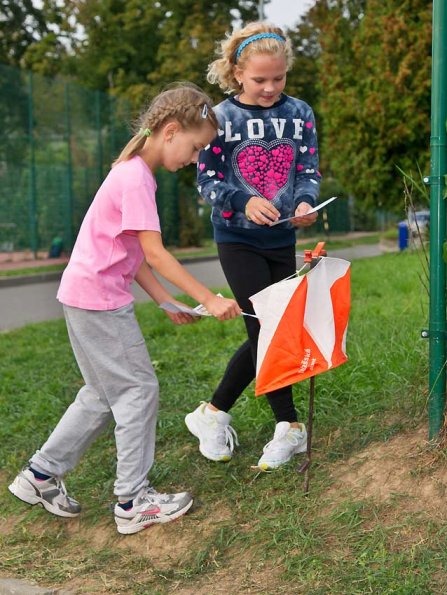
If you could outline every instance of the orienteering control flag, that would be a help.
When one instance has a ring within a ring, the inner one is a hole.
[[[290,385],[338,366],[346,361],[346,337],[350,305],[350,263],[342,259],[323,257],[307,274],[278,282],[257,293],[250,298],[261,325],[258,343],[255,392],[256,396]]]

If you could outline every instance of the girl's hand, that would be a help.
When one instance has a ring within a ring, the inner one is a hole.
[[[318,216],[317,212],[312,213],[308,215],[306,213],[313,208],[311,205],[305,202],[301,202],[298,206],[295,212],[295,218],[290,221],[296,227],[307,227],[313,224],[316,220]]]
[[[193,316],[187,313],[181,312],[176,313],[170,312],[165,310],[164,312],[170,319],[174,324],[180,325],[197,322],[200,318],[196,316]],[[171,299],[170,302],[179,305],[189,307],[189,306],[177,300]]]
[[[252,196],[248,201],[245,208],[245,214],[248,220],[260,225],[270,225],[280,218],[280,213],[271,202],[264,198],[256,196]]]
[[[235,318],[241,314],[241,310],[235,300],[222,297],[214,295],[213,294],[210,298],[203,302],[203,304],[209,313],[214,316],[220,320],[227,320]]]

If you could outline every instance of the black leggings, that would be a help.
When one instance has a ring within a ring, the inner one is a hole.
[[[267,250],[254,247],[247,244],[231,243],[222,243],[217,245],[221,265],[227,280],[239,305],[244,312],[254,313],[249,297],[270,285],[292,275],[296,270],[295,246]],[[257,345],[260,326],[256,318],[244,317],[248,338],[237,350],[229,361],[225,373],[212,398],[211,403],[218,409],[228,412],[240,395],[256,376],[256,361]],[[271,392],[266,395],[277,421],[297,422],[297,416],[293,401],[291,385]]]

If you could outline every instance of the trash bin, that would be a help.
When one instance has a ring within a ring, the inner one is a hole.
[[[48,258],[60,258],[63,247],[63,241],[62,237],[57,236],[52,240],[49,251]]]
[[[407,248],[408,248],[408,244],[409,234],[408,225],[407,221],[402,221],[398,223],[398,244],[399,248],[401,251]]]

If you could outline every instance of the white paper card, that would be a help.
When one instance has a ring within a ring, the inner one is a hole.
[[[315,207],[309,210],[306,214],[307,215],[308,215],[317,211],[324,207],[339,197],[335,196],[334,196],[319,204]],[[281,223],[297,218],[295,215],[294,216],[278,220],[272,223],[270,226],[274,226],[280,223]]]

